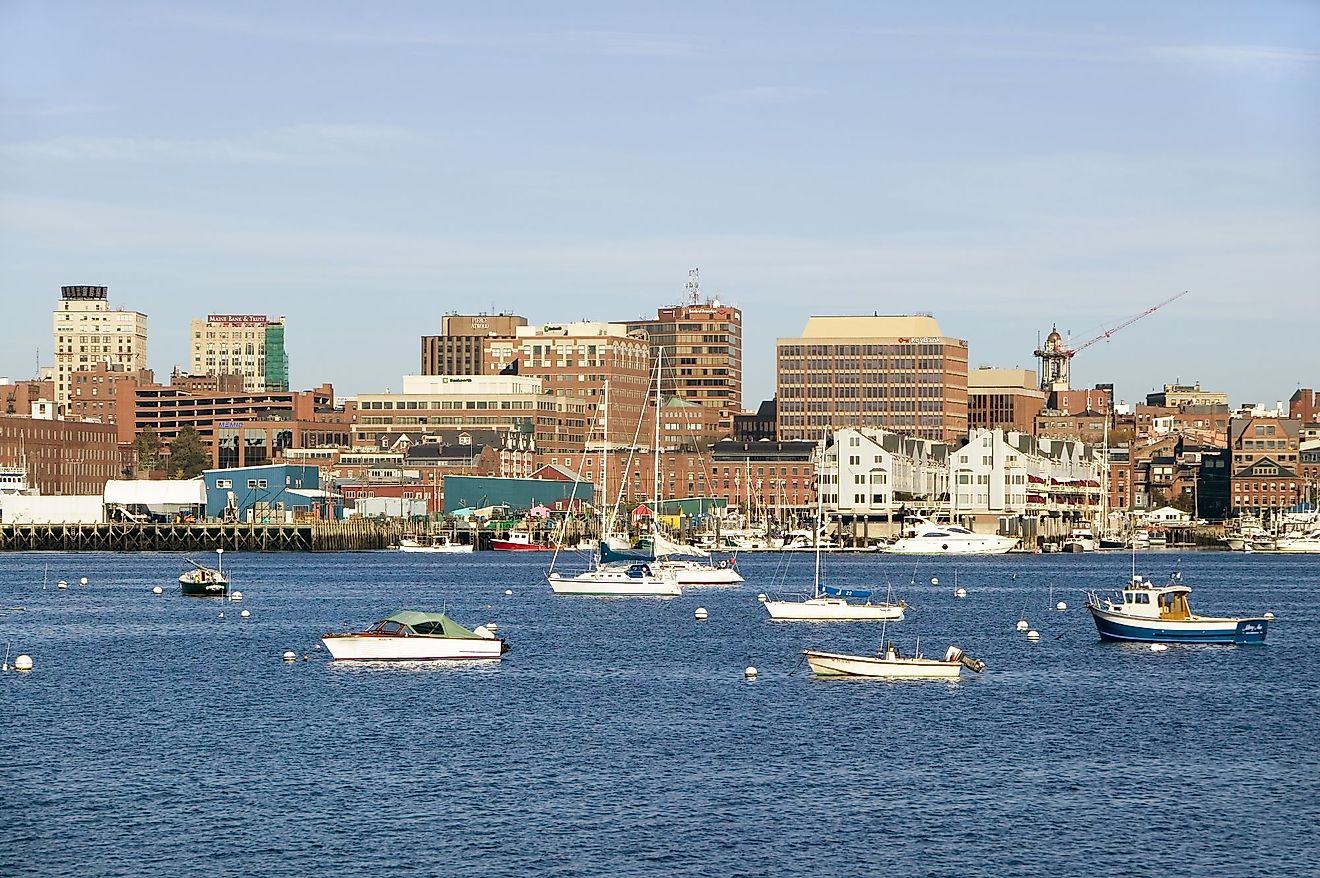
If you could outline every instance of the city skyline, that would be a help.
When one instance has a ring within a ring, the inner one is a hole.
[[[382,391],[418,369],[420,336],[437,333],[445,312],[513,311],[537,323],[585,319],[624,322],[683,301],[687,269],[701,267],[703,292],[744,310],[744,408],[774,394],[774,339],[799,336],[811,315],[933,313],[947,336],[969,340],[969,367],[1037,368],[1031,353],[1054,324],[1078,343],[1187,288],[1189,295],[1077,357],[1072,386],[1111,382],[1129,403],[1176,379],[1228,392],[1234,402],[1271,403],[1312,384],[1320,266],[1320,121],[1320,12],[1312,4],[1117,6],[1103,10],[944,8],[937,12],[841,3],[824,11],[765,5],[645,11],[583,5],[554,11],[522,6],[516,27],[491,12],[410,5],[360,12],[348,7],[180,6],[9,3],[0,14],[0,301],[0,374],[17,380],[54,361],[49,322],[61,285],[107,285],[114,305],[149,315],[151,369],[189,366],[189,322],[210,313],[286,314],[292,387],[330,382],[344,395]]]

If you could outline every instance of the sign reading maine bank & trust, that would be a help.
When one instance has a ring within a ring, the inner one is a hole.
[[[257,325],[264,326],[269,322],[266,315],[230,315],[212,314],[207,317],[208,324],[227,326],[253,326]]]

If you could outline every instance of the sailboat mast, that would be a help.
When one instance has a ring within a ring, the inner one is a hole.
[[[608,486],[608,457],[607,452],[609,417],[609,383],[606,379],[603,387],[602,410],[601,473],[601,504],[607,502],[609,497]],[[608,519],[602,504],[601,522],[602,532],[599,539],[605,541],[612,526],[613,509],[611,509]]]
[[[657,357],[655,377],[655,418],[653,446],[653,474],[654,494],[657,508],[653,510],[652,522],[654,531],[658,531],[657,523],[662,499],[660,480],[660,429],[661,407],[661,367],[663,356],[663,346],[658,346],[657,351]]]
[[[815,550],[815,572],[816,592],[820,593],[821,545],[820,531],[822,527],[823,513],[823,450],[818,449],[816,463],[817,510],[816,519]]]

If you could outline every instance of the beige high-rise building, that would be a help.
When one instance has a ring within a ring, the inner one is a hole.
[[[440,336],[422,336],[421,375],[480,375],[486,373],[483,356],[488,340],[496,338],[511,339],[515,336],[517,328],[527,326],[527,319],[517,315],[503,313],[471,315],[448,314],[442,317]]]
[[[801,337],[776,340],[777,429],[780,440],[818,439],[846,427],[877,427],[904,435],[953,443],[968,431],[968,348],[965,340],[944,337],[935,319],[927,315],[885,316],[811,316]]]
[[[108,300],[108,288],[104,286],[76,285],[62,287],[59,305],[53,313],[53,331],[55,355],[55,401],[61,413],[67,411],[71,393],[71,373],[101,363],[118,364],[126,371],[135,372],[147,368],[147,315],[135,311],[111,310]]]
[[[584,401],[590,430],[590,444],[597,447],[601,437],[600,409],[607,381],[609,397],[609,443],[615,447],[636,444],[648,447],[652,444],[652,419],[638,429],[644,415],[650,415],[647,404],[651,397],[649,343],[643,334],[629,332],[623,324],[592,322],[519,326],[513,339],[487,338],[483,355],[488,376],[505,372],[543,379],[545,392]]]
[[[252,393],[287,392],[289,388],[288,359],[285,344],[285,318],[270,319],[265,315],[227,315],[211,314],[204,320],[196,319],[191,322],[191,375],[198,376],[242,375],[244,391]]]

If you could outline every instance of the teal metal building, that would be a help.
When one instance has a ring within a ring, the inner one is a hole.
[[[444,512],[447,516],[456,510],[500,506],[507,506],[513,514],[523,513],[536,506],[549,506],[557,501],[572,499],[590,504],[594,502],[593,484],[553,480],[447,475],[444,479]]]

